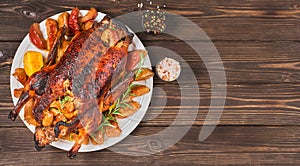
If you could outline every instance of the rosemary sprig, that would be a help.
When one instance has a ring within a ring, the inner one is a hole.
[[[130,96],[128,95],[133,95],[135,94],[131,94],[132,87],[137,85],[133,84],[130,84],[126,91],[124,92],[120,98],[116,101],[112,107],[110,107],[108,111],[103,114],[103,119],[101,125],[96,129],[99,130],[103,129],[104,126],[110,126],[115,128],[115,126],[111,124],[111,121],[116,122],[117,122],[116,115],[120,115],[122,116],[121,112],[118,110],[121,108],[127,107],[131,109],[132,109],[132,106],[129,105],[127,99]],[[142,52],[141,54],[140,52],[140,60],[138,69],[136,73],[135,72],[135,77],[138,77],[139,75],[142,71],[142,67],[144,64],[145,59]]]
[[[131,109],[132,109],[132,105],[131,107],[128,103],[124,102],[121,104],[120,103],[120,108],[124,108],[127,107]]]
[[[99,127],[96,129],[99,130],[103,129],[104,126],[110,126],[115,128],[115,126],[114,126],[110,123],[109,119],[108,119],[105,117],[103,117],[103,121]]]
[[[136,86],[134,84],[130,84],[126,91],[125,92],[122,96],[122,97],[121,101],[124,102],[128,96],[129,96],[131,91],[132,91],[133,86]]]
[[[103,114],[103,117],[101,125],[96,129],[99,130],[103,128],[105,126],[110,126],[115,128],[115,126],[110,123],[113,122],[117,122],[116,114],[117,115],[123,116],[123,114],[119,111],[121,107],[122,108],[127,107],[131,109],[132,109],[132,106],[129,105],[127,99],[131,94],[132,87],[137,86],[136,84],[130,84],[128,88],[127,89],[117,101],[110,107],[108,111]]]
[[[141,74],[142,70],[142,66],[144,65],[145,58],[141,52],[139,56],[140,56],[140,58],[139,67],[135,75],[135,77],[137,77]]]

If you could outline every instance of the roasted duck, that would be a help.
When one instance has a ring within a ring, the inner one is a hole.
[[[57,50],[63,37],[68,31],[67,27],[61,27],[57,33],[58,37],[52,44],[53,46],[48,55],[45,66],[40,70],[29,77],[25,83],[23,91],[14,109],[8,114],[8,119],[15,120],[23,106],[28,102],[33,102],[32,107],[32,112],[37,123],[36,132],[35,130],[34,138],[37,150],[40,150],[47,145],[58,138],[63,137],[69,133],[75,131],[78,135],[72,148],[68,153],[68,157],[74,158],[80,147],[88,139],[89,135],[95,133],[97,128],[101,125],[103,112],[108,109],[127,88],[135,78],[136,70],[127,71],[128,62],[125,61],[128,54],[128,47],[132,41],[133,36],[122,23],[108,17],[106,17],[101,21],[95,24],[90,28],[81,32],[77,32],[59,61],[55,63],[57,56]],[[49,109],[50,105],[60,98],[64,98],[67,92],[74,97],[75,109],[78,110],[75,117],[71,117],[69,121],[58,121],[54,123],[56,125],[43,126],[45,117],[45,110]]]

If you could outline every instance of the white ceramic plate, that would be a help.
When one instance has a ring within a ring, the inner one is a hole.
[[[137,126],[144,116],[148,108],[151,98],[153,86],[153,80],[152,78],[145,81],[139,82],[137,83],[147,85],[150,89],[149,93],[136,99],[141,105],[141,109],[131,116],[125,119],[119,120],[119,125],[122,131],[121,135],[119,137],[111,138],[107,138],[104,143],[105,144],[99,145],[94,145],[92,144],[84,145],[80,148],[79,152],[87,152],[99,150],[109,147],[119,142],[131,133]],[[21,43],[15,55],[12,65],[11,69],[10,84],[11,93],[13,100],[15,106],[18,100],[18,99],[14,97],[13,92],[14,89],[23,87],[12,75],[16,68],[23,68],[23,57],[25,52],[30,50],[34,51],[38,51],[42,53],[45,58],[48,52],[41,50],[37,49],[30,41],[28,33]],[[59,141],[51,143],[51,145],[60,149],[66,150],[70,150],[74,143],[66,140],[59,140]],[[139,38],[135,35],[133,39],[133,43],[135,44],[136,49],[141,49],[146,50]],[[24,109],[22,109],[19,116],[27,127],[29,128],[31,132],[34,132],[35,126],[28,124],[24,119]],[[40,23],[40,27],[45,39],[47,39],[45,23],[45,20]],[[148,55],[145,60],[144,67],[151,68],[151,63]],[[98,12],[98,17],[94,20],[100,21],[106,14]],[[61,13],[58,13],[50,18],[57,19]],[[79,12],[83,15],[87,14],[87,10],[82,10]]]

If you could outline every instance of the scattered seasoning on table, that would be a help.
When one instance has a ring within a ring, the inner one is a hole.
[[[152,1],[150,0],[145,0],[147,1],[143,1],[137,4],[137,7],[141,10],[143,10],[142,19],[142,25],[145,31],[149,32],[147,33],[158,34],[162,32],[166,29],[166,12],[165,12],[160,9],[161,7]],[[168,5],[164,4],[163,3],[162,8],[166,8],[167,6]]]
[[[158,34],[162,32],[166,29],[166,15],[164,11],[158,10],[147,10],[143,12],[143,19],[142,24],[145,30],[149,33]],[[159,7],[158,8],[159,10]]]
[[[174,59],[166,57],[165,56],[156,66],[156,72],[157,74],[162,80],[167,81],[172,81],[176,80],[179,76],[181,71],[181,68],[179,62]]]

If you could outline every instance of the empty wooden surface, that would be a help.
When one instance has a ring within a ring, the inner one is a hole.
[[[198,108],[198,114],[190,130],[179,142],[163,151],[147,156],[130,156],[130,153],[139,151],[138,147],[127,146],[122,144],[128,151],[128,155],[116,153],[108,149],[89,153],[80,153],[75,160],[71,160],[66,157],[64,151],[49,146],[38,153],[34,148],[32,134],[18,118],[15,122],[8,120],[7,115],[13,107],[10,91],[10,67],[16,50],[33,22],[39,22],[52,15],[70,9],[77,6],[81,9],[88,9],[92,6],[115,17],[137,10],[137,4],[141,1],[133,0],[121,1],[117,0],[99,1],[90,0],[84,1],[77,0],[59,1],[9,0],[0,2],[0,165],[167,165],[300,165],[300,159],[300,37],[300,0],[233,0],[229,1],[217,0],[188,0],[182,1],[162,0],[153,2],[159,5],[167,4],[166,11],[180,15],[190,19],[205,31],[216,47],[222,60],[226,74],[227,84],[227,95],[223,113],[217,127],[205,141],[199,143],[198,136],[210,107],[210,103],[212,99],[210,77],[205,65],[200,57],[183,41],[169,35],[163,34],[154,36],[146,33],[138,34],[145,46],[159,46],[172,50],[182,57],[187,64],[182,66],[183,70],[191,67],[196,78],[199,89],[195,89],[195,85],[186,80],[183,87],[179,87],[176,82],[166,83],[154,77],[154,92],[150,107],[145,118],[131,135],[145,136],[160,132],[169,126],[177,116],[181,101],[193,102],[200,101]],[[191,109],[188,105],[184,105],[182,114],[187,116],[179,120],[179,125],[185,126],[191,123],[189,116]],[[179,96],[182,89],[188,92],[183,96]],[[164,100],[168,101],[166,106],[160,104]],[[176,129],[171,131],[170,135],[176,134]],[[154,55],[150,55],[151,60],[155,59]],[[194,97],[200,94],[200,98]]]

